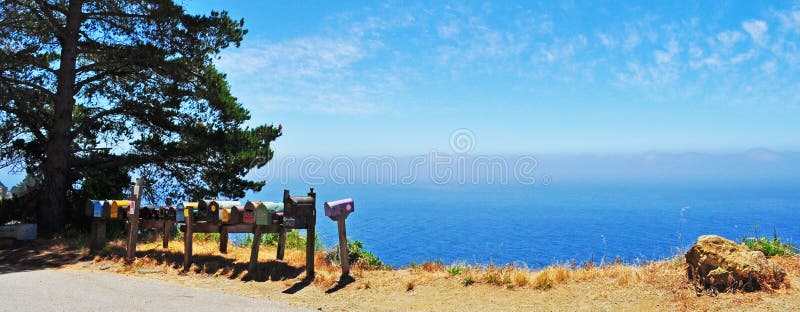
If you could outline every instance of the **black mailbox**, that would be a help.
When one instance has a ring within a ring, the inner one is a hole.
[[[197,214],[195,214],[195,222],[204,221],[217,224],[219,220],[218,213],[216,210],[216,207],[211,205],[212,200],[199,200],[197,208]]]
[[[315,224],[316,216],[315,204],[316,202],[316,195],[313,188],[311,188],[307,196],[300,196],[294,197],[290,196],[289,190],[284,190],[284,217],[283,223],[285,227],[302,229]]]
[[[170,206],[169,206],[166,211],[166,220],[175,221],[176,221],[176,210],[174,207]]]
[[[154,208],[147,206],[143,206],[139,211],[139,218],[142,220],[148,220],[155,219],[156,217],[156,211]]]

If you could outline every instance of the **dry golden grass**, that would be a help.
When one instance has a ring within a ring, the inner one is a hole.
[[[102,251],[84,258],[85,262],[72,262],[71,269],[109,272],[125,274],[281,301],[313,309],[334,310],[551,310],[639,310],[693,311],[714,310],[789,310],[800,301],[800,293],[787,289],[770,292],[744,293],[724,293],[714,297],[696,291],[687,280],[683,260],[679,259],[646,263],[636,266],[615,263],[606,265],[577,267],[565,265],[556,265],[536,270],[511,266],[446,265],[437,261],[422,263],[411,268],[391,270],[368,270],[354,265],[351,272],[356,281],[348,284],[339,284],[340,268],[327,262],[320,251],[315,255],[316,275],[312,282],[303,283],[305,259],[304,250],[287,249],[283,261],[275,261],[275,247],[263,247],[259,255],[258,278],[252,278],[247,270],[251,249],[229,245],[227,254],[219,254],[218,243],[211,241],[196,241],[194,247],[194,264],[187,271],[182,267],[183,241],[172,241],[167,249],[161,248],[160,242],[138,244],[136,261],[124,261],[124,241],[113,241]],[[785,269],[794,283],[800,282],[800,257],[777,257],[770,259]],[[71,248],[69,243],[52,244],[52,252]],[[76,251],[76,255],[88,254],[86,248]],[[154,271],[159,274],[141,274]],[[0,252],[0,259],[6,256]]]

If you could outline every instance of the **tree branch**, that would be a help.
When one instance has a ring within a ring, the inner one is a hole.
[[[35,119],[33,115],[27,114],[22,110],[14,109],[10,107],[6,106],[0,106],[0,110],[14,115],[18,117],[18,122],[26,126],[33,135],[41,142],[45,142],[46,138],[39,128],[38,125],[34,124]],[[22,122],[24,121],[31,121],[29,122]]]
[[[85,121],[77,128],[70,133],[70,138],[75,138],[79,134],[88,129],[98,121],[102,118],[112,115],[117,114],[124,112],[125,108],[118,105],[117,107],[110,109],[103,110],[90,117]]]
[[[57,35],[60,39],[64,40],[66,35],[64,32],[64,27],[59,26],[59,21],[55,17],[53,13],[52,9],[50,5],[44,1],[40,0],[34,1],[40,6],[42,10],[40,10],[49,26],[54,29]]]
[[[17,84],[25,86],[41,91],[45,93],[52,98],[56,95],[53,92],[46,88],[39,85],[22,80],[20,80],[13,78],[2,76],[0,76],[0,80],[15,84]]]

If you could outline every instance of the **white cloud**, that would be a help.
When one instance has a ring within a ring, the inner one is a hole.
[[[756,43],[761,44],[765,43],[767,39],[766,34],[768,30],[768,26],[766,22],[761,20],[749,20],[743,22],[742,25],[743,29],[747,32]]]
[[[603,46],[609,49],[613,49],[616,45],[617,44],[615,40],[609,35],[604,33],[600,33],[599,35],[598,33],[598,38]]]
[[[654,52],[655,59],[657,64],[664,64],[671,63],[674,56],[678,54],[680,51],[678,44],[675,40],[671,40],[668,44],[665,50],[659,50]]]
[[[800,31],[800,11],[788,11],[786,12],[780,12],[777,14],[783,28],[787,30]]]
[[[442,24],[437,27],[437,31],[439,35],[440,36],[445,39],[452,39],[459,35],[460,29],[460,28],[458,24],[454,22],[449,22],[451,23]]]
[[[740,32],[736,31],[723,31],[725,32],[718,33],[716,37],[717,41],[722,44],[726,48],[730,48],[739,42],[745,39],[744,35]]]
[[[347,35],[339,38],[328,38],[319,36],[299,38],[278,42],[246,41],[240,49],[226,50],[216,62],[217,67],[228,75],[232,90],[242,103],[255,112],[261,112],[265,110],[295,110],[345,114],[358,114],[371,113],[380,109],[378,98],[399,84],[389,70],[383,75],[375,75],[371,72],[360,70],[357,65],[383,46],[382,42],[358,36]]]
[[[579,35],[571,39],[560,41],[562,40],[557,40],[550,44],[540,47],[541,57],[548,63],[567,60],[586,47],[588,42],[586,37],[582,35]]]
[[[629,29],[627,37],[623,40],[622,46],[627,50],[630,50],[636,47],[641,43],[641,39],[638,33],[635,29]]]
[[[776,69],[776,63],[773,61],[766,61],[768,62],[764,62],[760,67],[761,71],[765,74],[770,75],[774,73]]]

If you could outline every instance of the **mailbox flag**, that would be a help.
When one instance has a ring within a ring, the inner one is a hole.
[[[343,215],[345,217],[354,211],[354,202],[352,198],[346,198],[348,199],[343,199],[324,203],[325,215],[331,219],[336,221],[338,217]]]
[[[185,222],[186,218],[188,218],[188,214],[193,210],[197,208],[198,204],[197,202],[182,202],[182,203],[178,205],[178,212],[176,216],[176,221],[181,222]]]

